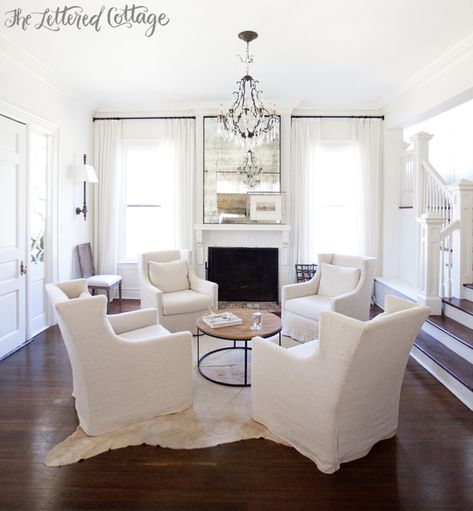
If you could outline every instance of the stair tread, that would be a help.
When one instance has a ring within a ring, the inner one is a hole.
[[[445,316],[440,316],[434,315],[428,317],[427,322],[435,326],[456,339],[460,342],[472,349],[473,349],[473,330],[469,328],[455,320],[449,317]]]
[[[464,283],[463,286],[470,289],[473,289],[473,283]]]
[[[446,304],[451,305],[451,306],[471,315],[473,315],[473,302],[467,299],[461,299],[455,298],[451,297],[453,298],[445,298],[441,301]]]
[[[473,391],[473,365],[458,355],[428,334],[421,330],[416,339],[415,346],[431,358],[446,371],[469,389]]]

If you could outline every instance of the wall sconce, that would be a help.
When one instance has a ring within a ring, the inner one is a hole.
[[[77,169],[77,180],[83,181],[83,208],[76,207],[76,214],[80,216],[81,212],[84,216],[84,221],[86,221],[88,208],[87,210],[86,189],[87,183],[98,183],[98,179],[95,170],[93,166],[86,163],[86,154],[83,155],[83,165]]]

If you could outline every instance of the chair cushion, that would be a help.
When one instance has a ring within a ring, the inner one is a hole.
[[[139,341],[144,340],[151,339],[171,334],[168,330],[159,324],[155,324],[139,329],[121,333],[118,337],[124,338],[131,341]]]
[[[318,294],[332,297],[346,294],[354,290],[360,281],[361,268],[354,268],[338,266],[325,263],[322,263],[321,268],[321,277]]]
[[[330,310],[330,304],[331,296],[311,295],[309,296],[291,299],[285,302],[285,308],[290,312],[314,320],[318,321],[320,312],[326,310]]]
[[[190,289],[189,288],[187,261],[179,259],[174,261],[162,263],[150,261],[148,265],[149,278],[152,284],[158,288],[164,293],[176,292]]]
[[[165,316],[172,315],[190,313],[201,311],[206,311],[212,303],[212,297],[192,290],[185,290],[176,292],[163,294],[163,312]]]
[[[87,285],[89,286],[110,287],[115,285],[119,283],[123,278],[119,275],[95,275],[87,279]]]

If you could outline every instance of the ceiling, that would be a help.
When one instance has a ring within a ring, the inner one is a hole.
[[[313,109],[377,108],[405,82],[473,32],[473,2],[469,0],[242,0],[236,2],[221,0],[145,0],[139,3],[158,13],[163,12],[171,19],[166,27],[158,27],[152,37],[144,37],[145,27],[139,24],[131,28],[109,28],[104,19],[99,33],[89,28],[78,30],[67,26],[59,31],[7,28],[4,24],[6,11],[20,7],[24,14],[63,4],[41,0],[2,0],[0,34],[87,96],[100,110],[149,109],[167,106],[184,107],[229,101],[237,79],[243,75],[244,67],[235,55],[244,53],[245,45],[236,36],[242,30],[255,30],[261,36],[249,47],[256,58],[250,72],[260,81],[267,100]],[[122,7],[127,1],[104,1],[81,0],[77,3],[92,15],[100,5]]]

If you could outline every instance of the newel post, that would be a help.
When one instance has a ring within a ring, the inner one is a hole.
[[[452,209],[451,216],[452,220],[460,220],[460,228],[453,233],[453,247],[452,287],[453,295],[458,298],[462,298],[464,294],[463,284],[473,282],[473,242],[472,238],[473,234],[473,182],[463,179],[461,181],[448,188],[452,195]]]
[[[424,212],[424,195],[425,185],[424,181],[425,177],[422,167],[422,161],[428,161],[429,155],[429,142],[433,136],[425,132],[419,132],[410,138],[411,141],[414,147],[415,155],[415,180],[414,211],[416,216],[422,215]]]
[[[417,302],[428,306],[432,309],[432,315],[441,315],[442,303],[439,295],[440,265],[440,234],[444,220],[441,216],[436,213],[429,212],[416,219],[421,224],[421,259],[420,263],[421,275],[421,289],[417,299]]]

